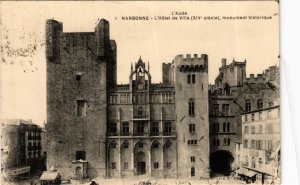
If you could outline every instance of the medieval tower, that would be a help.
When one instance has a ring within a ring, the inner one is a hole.
[[[79,33],[64,33],[62,23],[52,20],[47,20],[46,25],[46,47],[47,69],[47,152],[47,167],[55,166],[64,178],[69,177],[76,173],[83,177],[87,176],[92,177],[101,176],[105,177],[106,169],[106,151],[105,144],[107,112],[107,89],[116,84],[116,46],[115,42],[110,40],[109,33],[109,23],[102,19],[96,27],[95,32]],[[108,76],[111,80],[106,80]]]

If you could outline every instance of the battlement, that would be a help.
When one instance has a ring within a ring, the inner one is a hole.
[[[193,56],[190,54],[186,54],[184,58],[184,55],[180,54],[181,55],[177,55],[175,58],[175,59],[185,61],[190,61],[190,62],[202,60],[206,62],[207,62],[208,58],[208,55],[206,54],[201,54],[199,58],[198,54],[193,54]]]
[[[263,72],[264,73],[258,74],[257,74],[256,78],[254,74],[250,74],[249,78],[247,78],[247,83],[264,83],[270,80],[272,80],[271,78],[277,74],[279,73],[279,67],[275,66],[270,66],[270,67]]]
[[[250,74],[250,77],[248,78],[246,78],[246,82],[249,83],[264,83],[265,81],[264,75],[262,74],[257,74],[256,78],[254,74]]]
[[[179,71],[182,72],[208,72],[208,56],[205,54],[201,54],[201,58],[200,56],[199,58],[197,54],[194,54],[192,58],[190,54],[186,54],[185,58],[183,55],[177,55],[174,60],[175,64],[179,67]]]

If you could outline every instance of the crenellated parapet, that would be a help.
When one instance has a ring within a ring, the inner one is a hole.
[[[278,80],[277,77],[279,77],[279,70],[280,70],[278,66],[270,66],[270,67],[263,72],[264,73],[258,74],[255,76],[254,74],[250,74],[249,78],[245,79],[248,80],[245,82],[250,83],[264,83],[272,81]]]
[[[177,55],[174,60],[175,64],[179,69],[180,72],[208,72],[208,56],[205,54],[201,54],[201,57],[198,56],[198,54],[194,54],[192,58],[191,54],[187,54],[186,56],[181,55]]]

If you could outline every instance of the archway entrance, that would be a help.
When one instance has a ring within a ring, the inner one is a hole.
[[[135,156],[136,170],[136,174],[138,175],[142,175],[146,174],[146,164],[145,160],[146,162],[145,153],[143,152],[138,152]]]
[[[228,151],[223,150],[219,150],[211,154],[210,159],[211,168],[212,172],[212,176],[217,176],[218,174],[220,175],[229,176],[231,172],[232,171],[231,166],[234,160],[234,158],[232,154]]]

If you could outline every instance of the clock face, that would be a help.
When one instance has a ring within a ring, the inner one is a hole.
[[[140,89],[140,90],[144,88],[144,85],[141,83],[138,84],[138,89]]]

